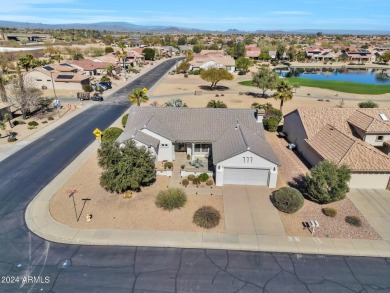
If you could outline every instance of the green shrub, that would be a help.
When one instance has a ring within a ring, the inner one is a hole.
[[[218,210],[210,206],[203,206],[196,211],[193,216],[193,223],[200,227],[208,229],[218,226],[221,216]]]
[[[337,214],[337,210],[333,208],[329,207],[324,208],[322,210],[323,214],[324,214],[329,217],[335,217]]]
[[[358,104],[359,108],[378,108],[379,106],[378,104],[370,100],[362,102],[361,102]]]
[[[30,121],[29,123],[28,121],[28,126],[32,126],[35,127],[39,125],[39,123],[35,121]]]
[[[200,177],[198,177],[201,182],[205,182],[209,179],[209,175],[205,173],[203,173],[198,176]]]
[[[346,216],[345,219],[346,222],[351,225],[357,227],[361,227],[362,225],[361,219],[359,217],[355,216]]]
[[[15,137],[10,137],[12,136],[8,137],[7,141],[8,139],[8,142],[13,142],[17,141],[17,138]]]
[[[173,163],[171,162],[167,162],[165,163],[164,164],[164,169],[172,169],[173,167]]]
[[[21,123],[17,120],[16,120],[12,122],[12,125],[15,126],[19,125]]]
[[[209,186],[213,185],[213,180],[209,179],[208,181],[207,179],[206,185]]]
[[[187,160],[190,160],[191,157],[190,154],[187,154]]]
[[[123,131],[123,130],[117,127],[111,127],[109,128],[108,128],[102,132],[102,141],[108,142],[109,141],[114,141],[120,136]]]
[[[126,115],[123,115],[121,123],[122,123],[123,128],[125,128],[128,118],[129,114],[124,114]]]
[[[31,130],[36,128],[36,126],[27,126],[28,129]]]
[[[270,117],[265,120],[264,124],[268,130],[268,131],[272,132],[276,132],[278,127],[279,123],[275,117]]]
[[[181,168],[182,170],[185,169],[185,165],[181,165]]]
[[[196,177],[195,175],[191,174],[192,175],[188,175],[188,179],[189,181],[193,181]]]
[[[332,162],[328,161],[322,161],[311,169],[309,173],[306,176],[306,187],[308,195],[319,203],[324,204],[337,201],[345,198],[346,194],[349,190],[348,183],[351,177],[351,172],[349,168],[345,165],[339,166]]]
[[[189,184],[189,180],[187,179],[183,179],[182,182],[183,186],[187,187]]]
[[[201,182],[199,178],[197,177],[195,177],[192,181],[194,185],[199,185]]]
[[[82,84],[82,88],[84,92],[89,92],[89,93],[93,91],[93,89],[92,85],[88,84],[84,84],[83,86]]]
[[[49,116],[48,119],[49,121],[53,121],[55,119],[51,116]]]
[[[278,64],[278,62],[276,61],[272,61],[271,64],[273,66],[277,66]]]
[[[42,124],[44,124],[48,123],[48,121],[42,121]]]
[[[304,202],[304,198],[302,194],[296,189],[291,187],[283,187],[273,192],[271,198],[274,205],[278,210],[287,213],[291,214],[294,213],[299,210],[303,206]]]
[[[155,202],[156,206],[165,210],[166,210],[170,211],[174,209],[178,209],[184,206],[187,201],[187,197],[185,193],[182,189],[178,188],[168,188],[170,189],[160,191],[157,196]]]

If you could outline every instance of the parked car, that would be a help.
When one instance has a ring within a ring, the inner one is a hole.
[[[92,96],[91,100],[96,101],[103,101],[103,96],[98,93],[96,93]]]
[[[109,89],[113,88],[112,87],[111,82],[99,82],[98,84],[103,87],[104,86],[108,88]]]
[[[92,88],[96,91],[99,87],[103,89],[104,91],[108,89],[107,85],[106,85],[99,83],[94,83],[96,84],[92,84]]]

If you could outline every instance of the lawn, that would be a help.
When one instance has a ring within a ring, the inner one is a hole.
[[[297,78],[288,78],[289,84],[299,84],[300,86],[321,88],[326,89],[342,92],[358,94],[362,94],[377,95],[383,94],[390,93],[390,86],[386,85],[375,85],[356,83],[351,82],[335,81],[322,81],[309,79]],[[249,81],[245,81],[238,83],[246,86],[252,86],[252,80],[247,80]]]

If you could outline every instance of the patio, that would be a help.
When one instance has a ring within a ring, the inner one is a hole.
[[[174,167],[178,168],[183,171],[190,172],[195,172],[200,174],[203,173],[208,173],[213,172],[213,167],[212,160],[203,156],[196,157],[196,159],[194,160],[187,160],[187,154],[184,152],[176,152],[175,155]],[[180,167],[184,165],[184,170]]]

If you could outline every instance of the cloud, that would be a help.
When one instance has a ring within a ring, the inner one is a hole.
[[[271,14],[286,15],[307,15],[311,14],[309,12],[293,10],[288,10],[284,11],[271,11]]]

